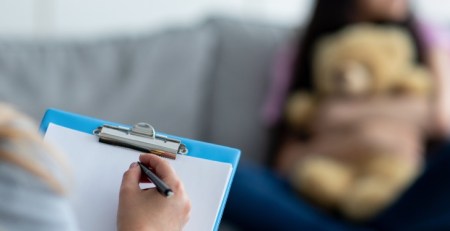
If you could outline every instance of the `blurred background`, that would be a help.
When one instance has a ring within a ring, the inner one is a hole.
[[[49,36],[66,37],[81,37],[123,33],[135,33],[143,30],[150,31],[159,30],[168,26],[184,26],[196,23],[212,15],[224,15],[244,19],[255,19],[287,26],[296,26],[304,23],[308,16],[313,0],[168,0],[164,1],[152,0],[0,0],[0,36],[43,37]],[[435,22],[446,24],[450,23],[450,2],[439,0],[413,0],[413,6],[420,17]]]
[[[240,148],[243,152],[243,157],[263,161],[266,157],[269,131],[265,125],[262,113],[266,100],[271,77],[275,69],[277,53],[302,32],[303,25],[307,23],[315,0],[68,0],[0,0],[0,96],[0,100],[14,105],[37,121],[41,119],[46,109],[52,107],[128,124],[144,121],[154,124],[157,129],[174,134]],[[450,1],[432,0],[412,0],[411,5],[417,17],[422,20],[443,26],[450,25]]]
[[[314,0],[306,0],[0,0],[0,100],[12,104],[39,121],[47,108],[52,107],[126,124],[144,121],[153,124],[158,130],[177,135],[235,147],[242,150],[242,158],[263,162],[267,157],[269,132],[261,117],[277,52],[301,32],[302,25],[307,22]],[[450,26],[450,1],[436,0],[412,0],[412,7],[418,18],[446,27]]]

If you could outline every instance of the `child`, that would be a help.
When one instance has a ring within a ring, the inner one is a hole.
[[[314,46],[320,38],[333,33],[349,25],[362,22],[395,25],[406,29],[413,38],[417,55],[416,62],[427,66],[432,72],[435,89],[435,99],[432,112],[433,116],[433,132],[436,139],[446,140],[450,133],[450,98],[449,41],[442,39],[443,33],[416,21],[410,11],[408,0],[343,0],[337,1],[317,0],[311,21],[302,35],[298,37],[299,41],[283,50],[277,60],[275,73],[264,115],[269,125],[276,128],[276,144],[273,153],[272,163],[278,172],[255,166],[241,165],[235,178],[224,217],[245,230],[415,230],[444,230],[450,228],[450,200],[448,196],[450,189],[446,180],[450,175],[450,158],[447,154],[450,150],[450,144],[446,143],[436,146],[431,150],[424,175],[393,205],[377,217],[363,225],[355,225],[329,215],[315,208],[299,197],[282,176],[290,171],[291,165],[281,163],[292,163],[291,157],[299,152],[298,143],[285,127],[282,116],[285,102],[290,93],[299,90],[314,90],[312,79],[312,54]],[[327,143],[328,148],[333,148],[334,143]]]

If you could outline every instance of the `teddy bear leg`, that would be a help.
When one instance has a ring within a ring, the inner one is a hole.
[[[293,173],[293,185],[305,196],[325,208],[333,208],[338,204],[347,193],[347,191],[353,180],[353,171],[346,165],[342,163],[326,157],[315,155],[311,155],[302,160],[297,164],[294,172]]]
[[[388,156],[380,156],[370,160],[362,167],[362,171],[360,177],[357,177],[340,206],[342,213],[347,217],[356,221],[363,221],[373,217],[391,204],[416,177],[420,171],[420,168],[399,158],[396,158]]]

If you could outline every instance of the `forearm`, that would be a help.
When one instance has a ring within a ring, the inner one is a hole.
[[[440,96],[436,98],[436,101],[434,105],[432,115],[433,115],[432,119],[433,123],[433,132],[436,137],[442,138],[449,137],[450,135],[450,95],[446,94],[441,94]]]
[[[438,51],[434,51],[431,57],[430,65],[435,83],[434,88],[434,99],[432,110],[432,126],[433,132],[436,137],[443,138],[450,136],[450,65],[450,58],[448,54]]]
[[[401,97],[394,98],[392,97],[386,97],[384,98],[377,98],[364,100],[353,102],[331,102],[323,107],[319,117],[318,123],[315,124],[317,129],[326,131],[333,127],[346,125],[347,127],[353,125],[356,121],[365,120],[369,118],[388,118],[409,121],[414,124],[420,125],[424,124],[428,117],[429,113],[429,100],[419,98]]]

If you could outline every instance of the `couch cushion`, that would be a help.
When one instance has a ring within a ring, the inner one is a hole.
[[[210,21],[218,36],[217,61],[214,74],[214,78],[211,85],[209,118],[204,120],[208,125],[206,140],[236,147],[242,150],[243,158],[249,158],[254,160],[263,161],[267,154],[268,139],[267,132],[262,120],[262,109],[266,96],[274,55],[279,47],[285,42],[291,30],[271,25],[248,22],[243,22],[238,20],[217,18]]]
[[[4,40],[0,41],[0,100],[12,103],[36,119],[40,119],[47,107],[54,107],[128,124],[144,121],[154,124],[158,130],[198,139],[200,130],[205,79],[209,76],[215,40],[210,28],[204,25],[192,28],[172,30],[152,35],[144,34],[140,36],[78,41],[18,41]]]

